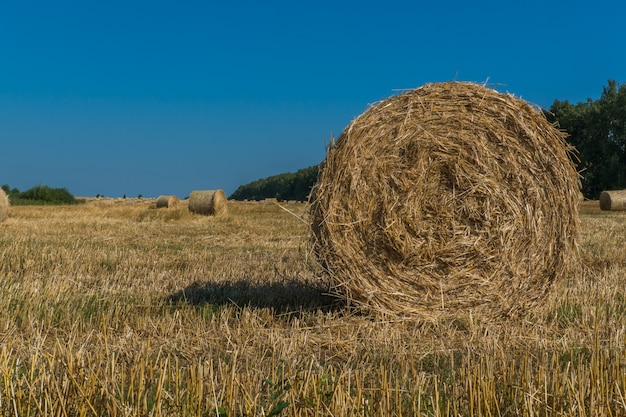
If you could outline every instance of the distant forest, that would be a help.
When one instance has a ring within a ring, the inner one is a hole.
[[[317,179],[318,171],[318,165],[299,170],[294,173],[289,173],[281,174],[257,180],[245,185],[240,186],[229,198],[235,200],[263,200],[267,198],[275,198],[281,201],[291,200],[302,201],[306,201],[313,185]]]
[[[60,205],[77,204],[81,202],[74,197],[66,188],[52,188],[46,185],[37,185],[23,192],[16,188],[12,188],[7,184],[5,184],[1,187],[10,199],[11,205]]]
[[[548,119],[569,134],[568,142],[574,146],[578,153],[577,167],[582,177],[582,191],[586,198],[597,199],[603,190],[613,190],[626,188],[626,84],[619,84],[613,80],[609,80],[608,85],[603,88],[600,98],[596,100],[589,99],[585,102],[580,102],[574,105],[566,101],[555,100],[546,115]]]

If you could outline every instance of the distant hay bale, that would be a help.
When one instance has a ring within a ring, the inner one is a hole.
[[[3,189],[0,188],[0,222],[4,221],[5,217],[6,219],[7,212],[9,205],[9,200],[6,194]]]
[[[192,191],[189,197],[189,210],[194,213],[198,214],[216,216],[220,216],[227,213],[227,199],[224,192],[221,190],[195,190],[197,191]]]
[[[180,200],[175,196],[170,196],[162,195],[157,198],[156,203],[156,208],[178,208],[180,205]]]
[[[575,263],[575,239],[579,230],[578,204],[580,181],[563,133],[552,126],[541,112],[522,100],[473,83],[449,82],[431,84],[394,96],[372,106],[350,123],[328,150],[313,191],[310,212],[313,251],[330,278],[337,295],[361,310],[396,315],[430,318],[474,312],[493,318],[516,317],[545,298],[553,284]]]
[[[599,200],[600,208],[601,210],[605,210],[616,211],[626,210],[626,190],[614,190],[610,191],[605,191],[601,192]]]

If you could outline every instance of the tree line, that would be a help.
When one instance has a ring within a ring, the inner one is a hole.
[[[229,198],[236,200],[262,200],[268,198],[275,198],[280,201],[289,200],[306,201],[313,185],[317,179],[318,171],[318,165],[302,169],[294,173],[285,173],[257,180],[239,187]]]
[[[614,80],[609,80],[608,85],[604,87],[599,99],[571,104],[567,100],[563,101],[555,100],[546,115],[549,120],[568,133],[567,141],[577,149],[574,158],[581,176],[583,194],[588,198],[597,199],[603,190],[626,189],[626,84],[619,84]]]
[[[0,186],[10,199],[11,205],[57,205],[76,204],[80,202],[65,188],[52,188],[46,185],[37,185],[25,191],[21,191],[16,188],[12,188],[7,184]]]

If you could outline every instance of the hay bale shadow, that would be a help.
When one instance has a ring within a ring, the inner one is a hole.
[[[217,306],[234,305],[239,307],[262,308],[270,308],[279,313],[295,313],[305,311],[333,311],[341,309],[344,305],[343,301],[329,294],[327,289],[322,286],[295,280],[288,280],[272,283],[255,283],[251,280],[239,280],[232,282],[201,282],[197,281],[171,295],[168,300],[173,303],[186,303],[198,306],[209,304]]]

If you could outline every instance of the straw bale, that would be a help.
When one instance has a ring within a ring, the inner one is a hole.
[[[157,198],[156,203],[156,208],[176,208],[180,206],[180,200],[175,196],[170,196],[162,195]]]
[[[552,126],[540,111],[521,99],[473,83],[447,82],[426,85],[389,98],[372,106],[350,123],[337,140],[330,145],[312,194],[310,213],[313,251],[329,276],[335,294],[357,309],[369,312],[434,319],[448,315],[479,313],[486,318],[518,317],[528,308],[539,305],[551,288],[575,262],[576,237],[579,229],[578,206],[580,180],[563,133]]]
[[[3,189],[0,188],[0,222],[4,221],[5,217],[6,219],[7,210],[9,206],[9,200],[6,194]]]
[[[600,208],[601,210],[605,210],[616,211],[626,210],[626,190],[613,190],[609,191],[605,191],[601,192],[599,200]]]
[[[189,197],[189,210],[194,213],[198,214],[216,216],[220,216],[227,213],[227,199],[223,190],[220,189],[216,190],[200,190],[192,191]]]

